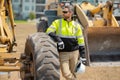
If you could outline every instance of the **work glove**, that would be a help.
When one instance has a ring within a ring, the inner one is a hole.
[[[85,58],[85,47],[83,46],[79,46],[79,49],[80,57]]]
[[[62,42],[61,38],[58,36],[53,32],[52,32],[48,34],[55,42]]]
[[[63,50],[64,48],[64,42],[62,41],[60,42],[58,42],[57,45],[59,50]]]
[[[49,36],[52,38],[53,38],[54,41],[57,42],[57,46],[58,50],[63,50],[64,48],[64,43],[60,37],[58,36],[53,32],[52,32],[48,34],[50,35]]]
[[[79,52],[80,56],[79,60],[80,60],[84,63],[82,64],[86,64],[86,60],[85,53],[85,47],[83,46],[79,46]]]

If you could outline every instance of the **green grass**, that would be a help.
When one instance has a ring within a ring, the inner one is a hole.
[[[23,24],[24,23],[29,23],[25,20],[15,20],[15,23],[19,23]]]
[[[15,20],[15,23],[18,24],[37,24],[34,22],[29,22],[25,20]]]

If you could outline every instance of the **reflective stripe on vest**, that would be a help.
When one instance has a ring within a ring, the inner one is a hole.
[[[61,34],[62,32],[62,19],[59,19],[59,22],[58,33],[57,35],[63,35]]]
[[[62,23],[63,21],[62,20],[64,19],[59,19],[59,24],[58,31],[56,32],[58,36],[59,36],[63,37],[61,36],[65,37],[62,33],[62,25],[63,27]],[[76,34],[78,29],[76,28],[78,27],[73,27],[72,25],[72,33],[75,28],[75,34]],[[68,37],[66,34],[66,38],[71,36],[76,38],[76,36],[69,35]],[[78,23],[74,22],[74,25],[77,26],[77,24]],[[72,21],[72,23],[73,23],[73,22]]]

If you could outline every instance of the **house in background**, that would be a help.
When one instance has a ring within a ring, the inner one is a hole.
[[[57,2],[59,0],[12,0],[12,4],[14,13],[16,19],[28,19],[29,15],[31,12],[35,13],[36,17],[37,18],[44,15],[44,11],[48,6],[49,4],[53,2]]]
[[[58,0],[12,0],[13,12],[14,10],[15,18],[18,19],[28,19],[29,15],[31,12],[35,13],[36,17],[37,18],[38,18],[44,15],[44,10],[47,9],[49,4],[52,3],[58,2]],[[113,0],[114,2],[114,7],[118,7],[117,8],[114,12],[113,14],[116,16],[120,17],[120,0]],[[96,4],[102,1],[104,3],[108,0],[88,0],[86,1],[92,2]],[[80,2],[85,0],[78,0],[76,1],[80,1]]]
[[[27,19],[30,13],[30,12],[34,12],[35,14],[35,0],[12,0],[12,4],[14,13],[16,19]]]
[[[22,8],[20,7],[22,7],[21,2],[21,0],[12,0],[12,4],[14,16],[15,17],[18,19],[21,17]]]

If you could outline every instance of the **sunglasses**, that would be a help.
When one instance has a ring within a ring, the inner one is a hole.
[[[61,11],[66,14],[67,13],[70,11]]]

